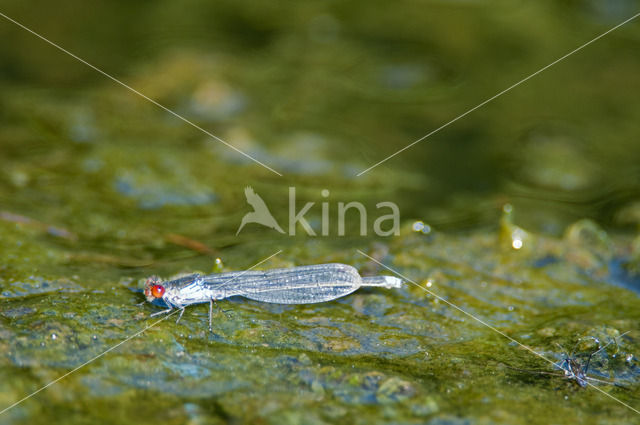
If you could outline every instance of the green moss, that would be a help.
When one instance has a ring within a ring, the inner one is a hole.
[[[131,85],[286,175],[281,178],[109,81],[82,80],[76,89],[35,89],[10,76],[3,80],[0,119],[0,410],[86,362],[90,363],[0,416],[0,423],[262,423],[430,423],[434,424],[631,423],[636,413],[597,391],[556,375],[552,365],[496,332],[503,332],[555,363],[572,354],[581,363],[600,346],[612,343],[592,359],[591,376],[619,384],[598,386],[607,393],[639,409],[640,240],[636,231],[638,218],[637,137],[633,116],[640,104],[627,83],[637,76],[638,57],[617,53],[631,50],[631,36],[612,37],[553,69],[553,79],[533,79],[510,93],[509,108],[493,103],[358,179],[355,174],[510,84],[602,30],[600,16],[576,3],[570,13],[551,2],[505,5],[504,14],[474,2],[392,5],[381,2],[357,8],[349,4],[287,4],[285,8],[219,2],[176,11],[151,6],[141,27],[129,25],[131,5],[95,12],[101,28],[117,28],[125,42],[149,33],[152,39],[136,42],[142,62],[121,69],[132,45],[123,43],[126,54],[113,54],[113,68]],[[180,323],[148,317],[160,307],[142,303],[142,281],[151,275],[242,270],[280,250],[284,251],[260,268],[327,262],[345,262],[369,273],[389,273],[356,252],[361,249],[415,281],[397,290],[362,290],[337,301],[318,305],[276,306],[239,299],[219,302],[231,315],[215,314],[214,333],[208,333],[208,305],[189,307]],[[360,237],[357,220],[347,222],[347,236],[306,237],[301,227],[293,237],[251,224],[236,236],[241,218],[248,210],[242,191],[249,184],[262,196],[282,228],[288,230],[288,188],[296,186],[298,206],[316,202],[307,218],[317,230],[322,222],[321,201],[329,202],[333,221],[338,202],[361,201],[371,215],[380,201],[393,200],[402,208],[401,235],[388,238]],[[24,66],[43,85],[72,81],[83,74],[60,63],[51,76],[41,64],[52,52],[21,41],[0,46],[0,56],[15,58],[13,74]],[[195,40],[160,51],[171,31],[182,34],[187,27]],[[50,9],[31,8],[32,22],[49,22]],[[449,305],[447,301],[489,324],[493,330]]]

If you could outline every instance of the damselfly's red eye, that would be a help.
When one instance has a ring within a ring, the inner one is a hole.
[[[155,286],[154,284],[151,290],[152,295],[156,298],[160,298],[164,295],[165,291],[165,288],[161,285],[156,284]]]

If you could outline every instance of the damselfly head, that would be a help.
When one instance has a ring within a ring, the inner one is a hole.
[[[154,276],[146,280],[144,292],[147,301],[152,302],[157,299],[162,298],[165,292],[165,288],[161,285],[161,281],[158,277]]]

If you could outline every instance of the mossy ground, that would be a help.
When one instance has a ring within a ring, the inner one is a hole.
[[[277,176],[138,97],[56,52],[17,29],[9,29],[0,53],[8,65],[0,83],[0,410],[145,329],[142,333],[0,415],[0,424],[103,423],[428,424],[640,423],[640,416],[609,396],[640,409],[640,260],[637,125],[640,106],[635,85],[638,66],[636,26],[622,29],[551,70],[360,178],[357,173],[622,20],[626,11],[585,2],[542,2],[494,5],[440,2],[362,5],[302,3],[281,8],[225,1],[176,11],[172,2],[160,2],[144,10],[145,22],[130,23],[139,6],[103,4],[67,29],[49,26],[58,6],[25,8],[16,2],[4,12],[34,18],[29,22],[81,56],[104,53],[87,59],[116,73],[132,86],[285,174]],[[339,300],[318,305],[278,306],[237,299],[219,302],[231,315],[216,314],[213,333],[208,332],[208,306],[190,306],[181,322],[148,318],[160,308],[143,302],[142,284],[147,276],[247,269],[282,248],[282,252],[260,268],[342,261],[368,273],[389,273],[356,251],[361,250],[413,280],[399,290],[362,290]],[[242,216],[249,211],[242,192],[250,184],[287,231],[290,186],[297,188],[297,207],[316,202],[307,219],[317,231],[322,223],[321,201],[330,203],[331,235],[308,237],[299,225],[293,237],[251,224],[235,235]],[[551,364],[447,304],[446,300],[556,363],[568,353],[583,363],[589,353],[610,342],[591,362],[589,375],[617,385],[596,384],[605,394],[558,375]],[[401,209],[400,236],[380,237],[371,234],[378,201],[395,201]],[[358,201],[367,208],[369,236],[360,236],[356,215],[348,217],[345,237],[338,237],[336,203]],[[84,27],[92,22],[110,23],[105,33]]]

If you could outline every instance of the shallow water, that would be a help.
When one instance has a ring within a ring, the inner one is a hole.
[[[180,9],[165,1],[148,6],[102,5],[91,10],[72,2],[76,16],[48,5],[27,10],[17,2],[6,2],[1,11],[23,22],[283,174],[278,176],[11,25],[1,20],[0,86],[0,411],[92,359],[86,365],[0,415],[0,423],[420,423],[439,424],[636,423],[640,417],[623,403],[640,410],[640,239],[637,232],[640,221],[637,73],[638,26],[632,23],[359,178],[361,171],[633,14],[636,1],[605,7],[594,2],[497,4],[454,2],[350,5],[317,3],[264,6],[226,2]],[[330,303],[295,306],[268,305],[239,298],[221,302],[210,334],[207,305],[189,307],[180,323],[148,317],[161,308],[143,302],[142,286],[147,276],[246,269],[281,249],[263,268],[332,262],[350,263],[366,274],[392,273],[357,252],[361,250],[412,280],[399,290],[366,289]],[[583,365],[590,353],[607,344],[591,361],[588,376],[616,384],[583,388],[549,364],[496,331],[515,339],[554,363],[572,355]],[[250,223],[236,236],[242,217],[251,210],[242,191],[248,185],[261,196],[286,234]],[[375,206],[384,201],[396,202],[401,213],[398,236],[375,236],[374,221],[389,211]],[[338,236],[338,202],[358,201],[367,209],[366,236],[362,236],[356,211],[348,211],[344,236]],[[295,211],[314,201],[306,217],[317,236],[288,225],[291,187],[295,188]],[[48,17],[60,14],[68,26],[53,25]],[[447,301],[482,321],[484,325],[449,305]]]

